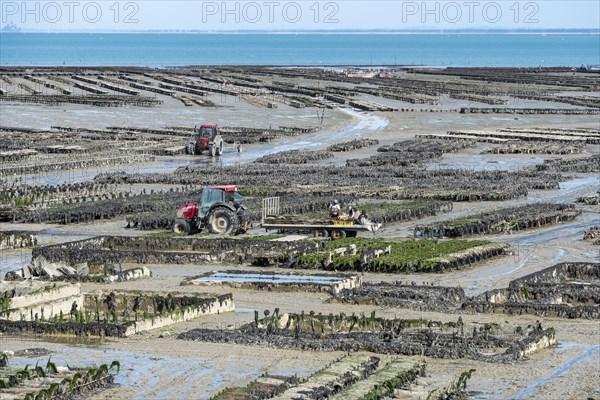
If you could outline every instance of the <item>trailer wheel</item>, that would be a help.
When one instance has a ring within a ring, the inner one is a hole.
[[[354,238],[357,237],[358,232],[356,231],[347,231],[346,233],[346,237],[350,238]]]
[[[324,229],[315,229],[313,232],[314,237],[321,237],[325,238],[329,236],[328,232]]]
[[[345,238],[346,236],[346,232],[342,230],[332,230],[330,233],[332,240],[336,240]]]
[[[208,221],[209,221],[208,227],[210,232],[214,234],[222,234],[227,235],[232,234],[238,231],[240,227],[237,215],[232,211],[226,208],[216,208],[211,214]]]
[[[242,210],[243,211],[238,211],[238,215],[237,213],[239,226],[237,233],[236,231],[236,234],[245,234],[248,230],[252,228],[247,212]]]
[[[176,219],[173,224],[172,228],[173,232],[186,235],[190,234],[191,230],[190,224],[185,220],[183,219]]]

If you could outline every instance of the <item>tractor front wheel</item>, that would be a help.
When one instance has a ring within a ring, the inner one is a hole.
[[[173,232],[180,234],[187,235],[189,235],[191,231],[191,227],[189,223],[184,219],[176,219],[173,224],[172,228]]]
[[[194,143],[192,142],[190,143],[188,143],[186,147],[186,154],[195,155],[196,153],[196,147]]]
[[[235,233],[239,230],[239,223],[237,215],[232,211],[226,208],[216,208],[211,214],[208,220],[209,231],[214,234],[220,234],[227,235]]]

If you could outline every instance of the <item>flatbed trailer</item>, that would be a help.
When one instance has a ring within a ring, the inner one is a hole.
[[[357,221],[348,219],[332,219],[330,223],[315,223],[305,222],[297,223],[271,221],[268,220],[281,216],[279,212],[279,197],[263,198],[262,218],[260,226],[268,231],[273,230],[302,233],[311,233],[316,237],[329,237],[333,239],[340,239],[346,237],[356,237],[359,232],[375,232],[383,225],[379,223],[373,223],[366,221],[366,223],[357,223]]]
[[[356,237],[359,232],[376,232],[381,226],[381,224],[370,224],[340,223],[346,221],[334,221],[333,224],[290,224],[270,223],[266,222],[262,224],[262,228],[268,230],[275,230],[301,233],[302,232],[311,233],[316,237],[330,237],[333,239],[340,239],[346,237]]]

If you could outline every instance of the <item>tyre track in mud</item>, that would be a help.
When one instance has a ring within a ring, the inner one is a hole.
[[[560,383],[560,381],[573,379],[568,376],[574,373],[577,368],[582,366],[583,363],[597,361],[600,354],[600,345],[594,346],[586,346],[573,343],[563,342],[563,345],[578,347],[582,348],[583,351],[576,356],[567,360],[554,369],[550,375],[535,381],[527,387],[516,394],[512,398],[516,400],[540,398],[544,398],[548,393],[539,393],[548,385],[558,385],[565,389],[565,386]],[[546,388],[550,392],[562,395],[553,390],[554,388]],[[568,397],[568,388],[566,393],[561,393]],[[596,374],[599,372],[596,368]],[[600,390],[596,390],[597,394]]]

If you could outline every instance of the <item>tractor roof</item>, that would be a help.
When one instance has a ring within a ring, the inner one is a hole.
[[[233,192],[237,190],[237,189],[236,185],[217,185],[215,186],[208,186],[205,188],[213,189],[217,189],[222,190],[226,192]]]

